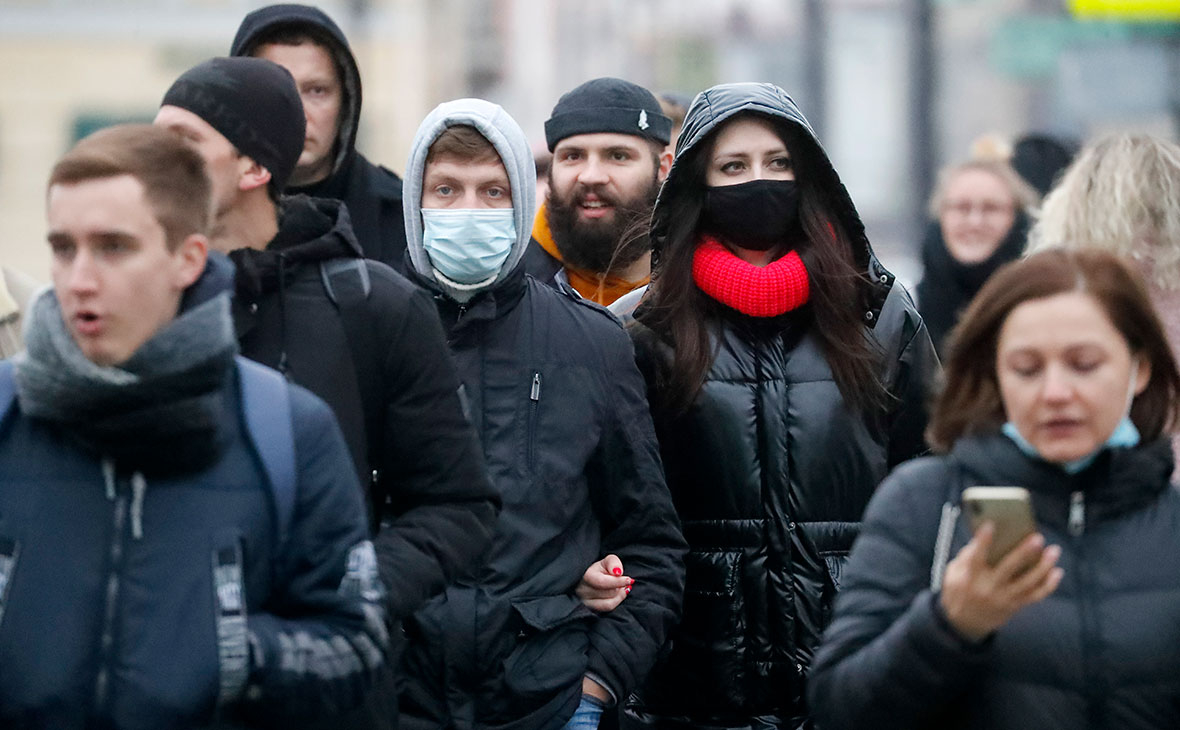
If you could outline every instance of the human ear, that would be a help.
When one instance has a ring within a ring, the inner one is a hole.
[[[188,288],[199,278],[206,266],[210,241],[203,235],[195,233],[186,237],[177,247],[174,253],[180,263],[176,271],[175,287],[181,290]]]
[[[246,192],[257,188],[266,186],[271,181],[271,175],[270,171],[251,158],[243,155],[241,158],[242,164],[238,186],[241,191]]]

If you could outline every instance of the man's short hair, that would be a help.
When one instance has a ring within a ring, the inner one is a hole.
[[[456,125],[447,128],[435,140],[430,147],[426,159],[426,165],[438,158],[450,158],[472,163],[489,162],[503,163],[493,144],[474,127],[469,125]]]
[[[79,142],[56,163],[51,172],[47,187],[129,175],[141,183],[146,199],[164,230],[169,250],[175,250],[188,235],[207,233],[211,214],[211,186],[202,156],[178,135],[170,130],[149,124],[123,124],[103,129],[88,136]]]

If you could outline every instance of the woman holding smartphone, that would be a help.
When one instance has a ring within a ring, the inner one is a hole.
[[[875,259],[854,206],[826,154],[789,95],[770,83],[718,85],[699,94],[687,113],[676,156],[653,213],[653,238],[658,259],[653,281],[630,326],[638,361],[645,378],[668,484],[689,545],[683,619],[673,634],[666,660],[656,665],[644,690],[628,707],[628,723],[657,728],[797,728],[809,725],[802,690],[812,654],[830,614],[845,560],[872,492],[893,465],[924,451],[926,385],[937,366],[930,338],[907,293]]]
[[[1180,569],[1180,493],[1169,486],[1173,463],[1167,435],[1180,418],[1180,373],[1141,280],[1115,256],[1103,252],[1054,250],[1038,254],[1000,269],[984,286],[952,334],[943,390],[934,404],[928,435],[939,455],[910,462],[896,470],[875,493],[849,562],[835,618],[816,657],[809,692],[823,730],[862,728],[1180,728]],[[986,557],[997,527],[987,523],[972,536],[960,508],[963,489],[982,485],[1023,487],[1029,491],[1038,529],[992,565]]]

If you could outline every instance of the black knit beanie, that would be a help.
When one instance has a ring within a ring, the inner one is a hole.
[[[564,94],[558,101],[545,125],[547,148],[552,152],[561,140],[574,135],[593,133],[619,133],[639,136],[667,145],[671,134],[671,120],[662,113],[659,103],[651,92],[635,84],[618,78],[604,77],[589,81]]]
[[[212,58],[183,73],[165,94],[160,106],[171,105],[190,111],[212,126],[241,152],[267,169],[271,174],[273,190],[283,190],[302,152],[305,136],[306,121],[300,96],[292,76],[285,68],[266,60],[251,57]]]

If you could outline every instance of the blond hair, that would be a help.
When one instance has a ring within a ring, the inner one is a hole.
[[[1123,133],[1106,137],[1085,148],[1047,197],[1030,234],[1028,252],[1033,252],[1055,247],[1075,249],[1085,247],[1102,249],[1140,262],[1154,284],[1164,290],[1180,290],[1180,146],[1148,134]]]
[[[1030,213],[1036,208],[1040,197],[1036,190],[1018,174],[1004,158],[982,157],[945,167],[940,172],[929,205],[929,213],[932,219],[938,219],[951,182],[962,173],[968,171],[983,171],[991,174],[1003,182],[1010,192],[1016,207]]]

